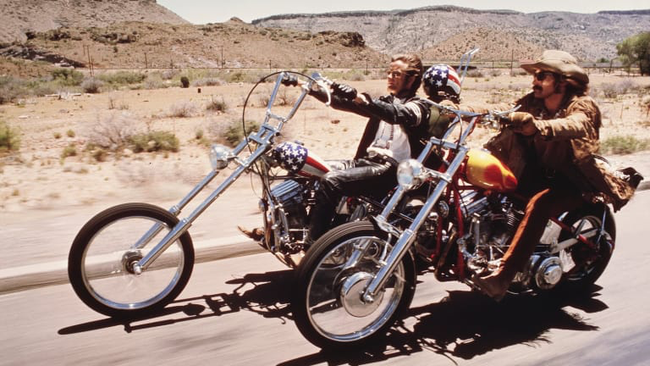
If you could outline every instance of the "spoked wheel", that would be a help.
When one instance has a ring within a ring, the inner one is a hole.
[[[367,286],[379,269],[380,263],[391,249],[391,244],[387,243],[385,233],[375,229],[371,223],[364,221],[344,224],[330,231],[318,240],[303,259],[297,273],[297,289],[292,303],[295,320],[300,332],[314,345],[326,349],[359,347],[385,334],[395,321],[401,317],[408,308],[413,298],[416,276],[412,257],[408,254],[402,259],[384,287],[371,302],[364,301],[362,296]]]
[[[574,290],[587,290],[601,276],[609,262],[613,252],[616,234],[615,222],[611,213],[608,208],[601,206],[586,206],[578,210],[570,213],[562,220],[582,235],[588,236],[601,229],[603,213],[606,209],[605,224],[605,233],[601,236],[596,235],[590,238],[595,243],[595,247],[591,248],[584,243],[578,243],[564,250],[560,255],[564,272],[564,288],[569,287]],[[563,232],[559,239],[560,242],[571,237],[570,233]]]
[[[159,207],[143,203],[128,203],[110,208],[98,214],[83,226],[73,242],[68,259],[68,276],[75,292],[84,303],[99,313],[114,317],[139,317],[161,309],[176,298],[185,287],[190,277],[194,262],[194,252],[190,235],[186,232],[177,240],[145,270],[140,273],[133,265],[145,256],[179,221],[174,215]],[[136,245],[153,228],[159,229],[153,238],[145,243]]]

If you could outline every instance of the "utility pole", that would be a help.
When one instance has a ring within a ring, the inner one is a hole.
[[[90,54],[90,50],[89,45],[83,45],[83,49],[84,55],[86,55],[88,59],[88,65],[89,71],[91,76],[94,76],[93,64],[91,55]]]

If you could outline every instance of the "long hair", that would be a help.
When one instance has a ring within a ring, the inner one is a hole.
[[[589,85],[580,82],[574,79],[566,77],[566,76],[553,73],[553,75],[555,82],[555,92],[560,92],[560,81],[566,81],[564,93],[579,96],[584,96],[588,94],[589,89]]]
[[[407,66],[406,70],[409,77],[415,77],[415,80],[411,86],[409,90],[411,95],[415,95],[421,84],[421,77],[423,73],[423,65],[421,60],[419,56],[415,54],[398,54],[391,57],[391,62],[400,61],[404,62]]]

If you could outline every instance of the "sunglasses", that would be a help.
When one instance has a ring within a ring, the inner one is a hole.
[[[545,71],[541,72],[538,72],[534,74],[534,78],[538,81],[542,81],[546,79],[548,75],[554,76],[555,74],[551,72]]]
[[[400,71],[388,70],[386,72],[388,77],[396,78],[400,78],[404,76],[412,76],[413,74],[414,73],[410,71],[404,72]]]

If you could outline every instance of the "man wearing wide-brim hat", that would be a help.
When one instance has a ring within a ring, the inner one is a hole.
[[[519,179],[519,192],[531,198],[520,223],[499,268],[487,277],[475,277],[474,282],[487,294],[496,299],[502,298],[517,273],[523,270],[541,237],[549,218],[594,202],[596,198],[612,204],[616,211],[628,202],[642,177],[632,168],[626,168],[623,175],[617,176],[597,163],[595,156],[599,147],[599,130],[601,126],[601,113],[595,101],[587,95],[589,80],[588,75],[573,56],[566,52],[558,50],[547,50],[535,62],[521,62],[521,67],[533,76],[532,92],[515,102],[522,107],[510,115],[511,125],[486,144],[487,148],[507,163],[511,162],[518,167],[514,171]],[[526,164],[515,164],[523,160]]]

